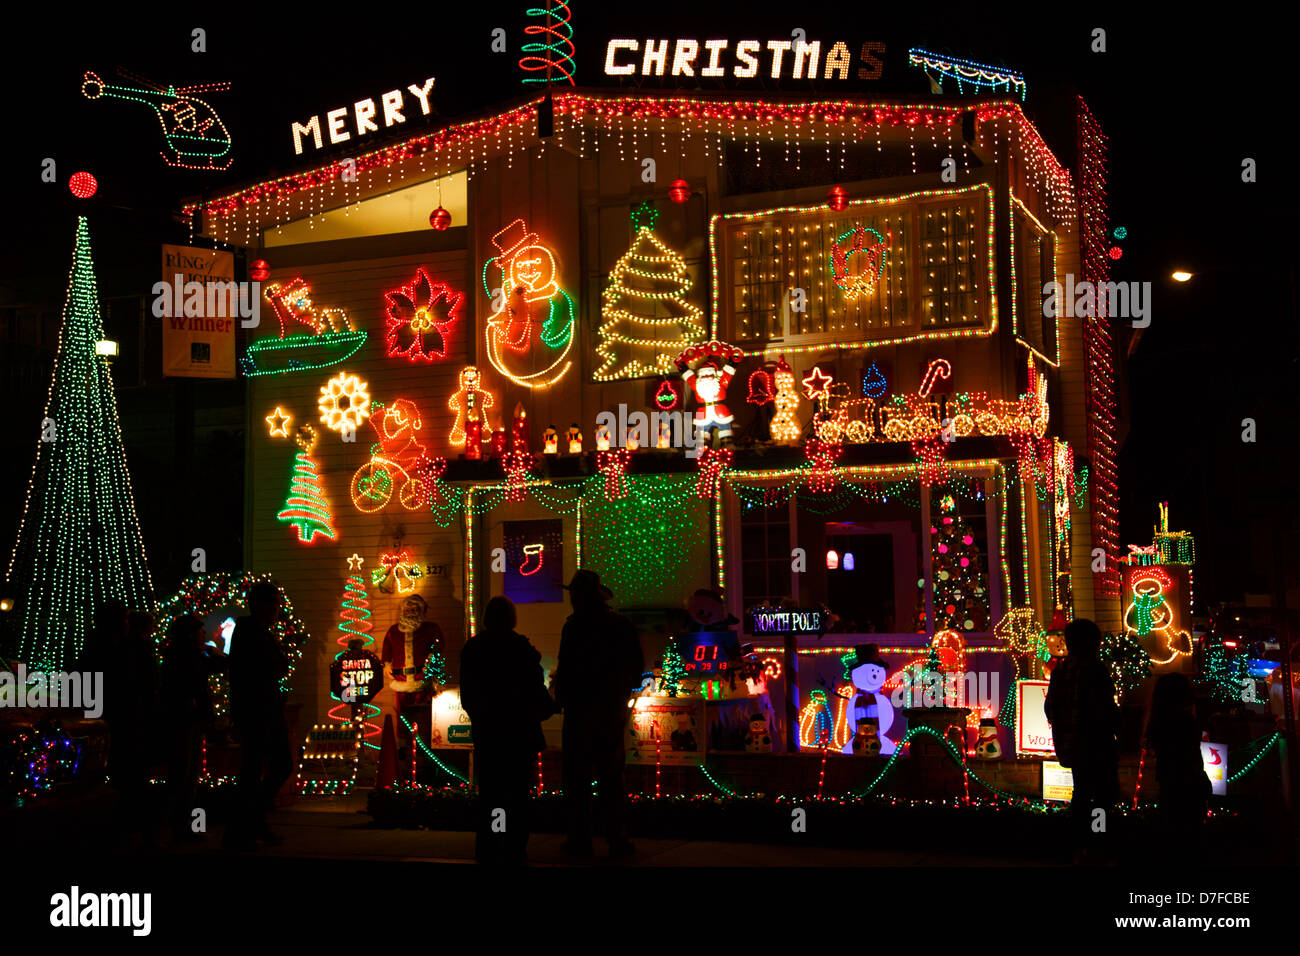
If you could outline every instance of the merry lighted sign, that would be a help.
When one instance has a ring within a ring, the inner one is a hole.
[[[612,39],[608,41],[604,69],[606,76],[738,78],[745,79],[762,75],[773,79],[846,80],[854,75],[861,80],[875,80],[881,78],[886,45],[880,42],[864,42],[855,58],[848,44],[842,41],[831,43],[789,37],[777,40],[742,40],[734,42],[727,39]]]
[[[377,102],[373,97],[357,101],[350,106],[340,107],[322,114],[313,116],[305,123],[293,122],[291,130],[296,154],[302,155],[304,139],[309,139],[316,149],[323,149],[323,135],[328,134],[330,145],[348,142],[355,134],[358,138],[380,129],[380,121],[386,129],[406,122],[407,114],[418,107],[424,117],[432,113],[430,98],[436,80],[430,76],[419,85],[411,84],[405,90],[397,89],[383,93]]]
[[[749,610],[750,635],[771,634],[820,635],[824,633],[827,625],[825,611],[819,608],[809,609],[766,607],[760,607]]]

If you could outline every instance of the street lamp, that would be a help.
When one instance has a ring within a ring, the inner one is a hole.
[[[1183,283],[1188,281],[1193,277],[1193,273],[1183,270],[1177,270],[1172,273],[1172,279],[1178,282]]]

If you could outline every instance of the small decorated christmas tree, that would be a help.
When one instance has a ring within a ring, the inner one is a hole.
[[[987,595],[983,569],[983,558],[971,527],[959,512],[953,494],[944,494],[938,499],[931,527],[933,612],[933,633],[948,630],[964,632],[985,630],[988,618]]]
[[[632,209],[632,225],[636,233],[630,249],[615,265],[603,297],[602,323],[597,330],[598,343],[595,349],[602,362],[593,375],[597,381],[670,374],[674,369],[673,361],[688,345],[707,339],[700,309],[686,299],[693,284],[683,258],[662,242],[653,232],[658,213],[647,201]]]
[[[674,641],[670,639],[664,650],[661,662],[661,675],[659,681],[659,688],[670,697],[677,697],[680,690],[680,683],[685,671],[684,663],[677,649]]]
[[[315,430],[308,424],[299,429],[296,440],[300,450],[296,455],[289,492],[284,508],[277,515],[278,520],[297,526],[300,541],[312,543],[318,534],[332,540],[336,539],[336,533],[332,526],[332,514],[321,489],[317,465],[311,456],[316,440]]]

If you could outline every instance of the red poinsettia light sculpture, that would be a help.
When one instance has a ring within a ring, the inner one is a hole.
[[[463,293],[455,292],[445,283],[432,281],[424,269],[420,266],[412,283],[385,293],[387,305],[386,320],[386,341],[389,357],[403,357],[414,362],[446,358],[449,331],[460,316],[459,310],[464,299]]]

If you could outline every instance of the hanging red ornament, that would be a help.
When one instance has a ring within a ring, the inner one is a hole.
[[[841,185],[835,185],[829,191],[827,195],[827,205],[833,210],[839,212],[844,211],[848,205],[848,193]]]
[[[673,181],[670,185],[668,192],[669,198],[674,202],[680,204],[687,202],[691,194],[690,184],[685,180],[680,178]]]
[[[259,282],[265,281],[269,276],[269,265],[265,260],[257,259],[250,264],[249,270],[249,274],[252,281]]]
[[[72,194],[79,199],[86,199],[94,195],[97,190],[97,180],[91,173],[82,171],[74,173],[69,179],[68,186]]]
[[[443,207],[440,205],[430,214],[429,221],[432,228],[438,231],[444,231],[451,225],[451,214]]]
[[[676,409],[682,400],[677,384],[668,380],[662,380],[654,396],[655,405],[661,410],[666,411]]]

